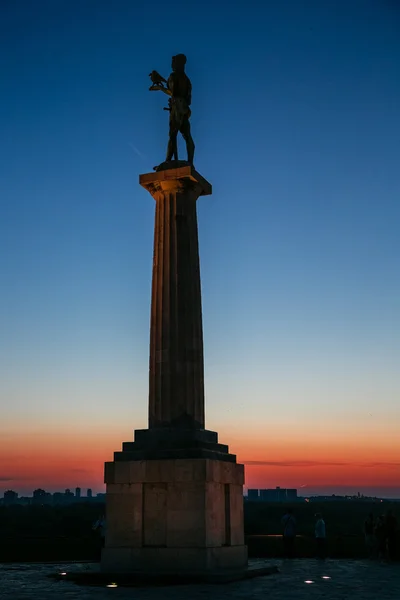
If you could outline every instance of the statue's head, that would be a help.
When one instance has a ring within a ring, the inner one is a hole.
[[[186,62],[187,62],[186,56],[183,54],[178,54],[172,57],[172,67],[173,71],[184,71]]]

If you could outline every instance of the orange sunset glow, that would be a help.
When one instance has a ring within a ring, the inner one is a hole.
[[[400,500],[400,181],[399,177],[400,103],[399,0],[367,2],[312,2],[308,11],[301,1],[210,4],[210,8],[175,2],[108,2],[0,0],[1,91],[0,143],[0,490],[30,496],[37,487],[50,492],[91,488],[94,493],[104,493],[104,465],[140,429],[151,429],[179,427],[198,430],[179,447],[172,431],[169,449],[153,439],[127,459],[171,455],[181,456],[193,440],[193,459],[205,456],[221,459],[221,447],[202,428],[213,431],[245,467],[245,489],[297,488],[299,496],[353,493]]]
[[[231,452],[237,453],[238,460],[246,465],[246,487],[297,487],[301,495],[324,490],[344,489],[355,493],[359,490],[376,488],[391,496],[399,486],[400,466],[398,460],[400,445],[394,426],[390,432],[386,426],[386,430],[348,435],[328,431],[315,435],[294,432],[290,439],[283,439],[281,434],[271,432],[266,440],[258,430],[252,438],[222,428],[219,437],[223,443],[229,442]],[[0,472],[4,474],[0,483],[2,491],[13,487],[27,492],[39,487],[51,490],[61,490],[78,486],[84,489],[89,487],[98,492],[104,491],[103,480],[103,461],[112,460],[113,452],[121,449],[122,442],[133,438],[132,430],[126,427],[98,428],[79,426],[69,429],[58,425],[50,432],[40,427],[34,432],[22,429],[0,440]]]

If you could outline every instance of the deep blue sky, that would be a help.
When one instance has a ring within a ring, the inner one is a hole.
[[[196,145],[195,168],[213,184],[213,196],[201,199],[198,206],[203,293],[208,427],[224,431],[244,459],[252,459],[246,437],[260,436],[258,458],[276,452],[267,439],[270,426],[284,434],[300,427],[307,438],[324,428],[369,440],[375,453],[383,452],[381,444],[391,426],[400,426],[399,258],[400,8],[396,0],[299,0],[208,2],[109,0],[2,0],[0,7],[0,277],[0,401],[4,407],[0,436],[24,430],[73,426],[88,418],[93,436],[98,428],[114,427],[118,439],[134,427],[146,426],[149,311],[154,202],[138,184],[138,176],[164,159],[168,125],[164,96],[148,92],[150,70],[169,75],[171,55],[183,51],[188,57],[187,72],[193,83],[192,130]],[[364,421],[371,412],[380,434],[375,440]]]

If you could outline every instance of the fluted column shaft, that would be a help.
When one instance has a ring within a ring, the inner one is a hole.
[[[168,427],[203,429],[205,421],[204,414],[204,371],[201,291],[196,205],[197,199],[203,192],[202,186],[192,178],[181,177],[153,182],[150,191],[156,202],[150,333],[149,396],[149,428]]]

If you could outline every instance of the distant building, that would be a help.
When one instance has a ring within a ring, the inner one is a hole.
[[[74,494],[70,491],[71,490],[67,488],[65,491],[65,497],[70,498],[74,497]]]
[[[63,493],[59,492],[55,492],[53,495],[53,504],[55,505],[64,504],[65,502],[65,496]]]
[[[9,491],[4,492],[4,505],[11,505],[17,503],[18,497],[18,493],[12,490],[7,490]]]
[[[247,497],[249,501],[258,501],[259,499],[259,490],[257,489],[248,489],[248,492]]]
[[[44,490],[40,488],[39,488],[33,491],[33,504],[41,505],[46,504],[51,504],[52,502],[52,494],[47,492]]]
[[[287,489],[286,492],[286,501],[289,502],[294,502],[298,500],[297,489]]]
[[[376,497],[372,497],[364,496],[360,494],[360,496],[356,495],[352,496],[341,496],[333,494],[329,496],[311,496],[307,499],[311,502],[335,502],[333,501],[340,502],[346,501],[359,502],[382,502],[383,499]]]
[[[80,487],[76,487],[75,493],[75,497],[78,499],[82,498],[81,497],[81,489]]]
[[[90,489],[87,489],[87,497],[88,499],[92,499],[93,496],[92,489],[88,488]]]
[[[297,493],[297,489],[289,489],[277,487],[274,489],[264,489],[260,490],[260,500],[264,502],[274,502],[279,503],[292,502],[296,502],[298,499]]]
[[[264,502],[278,502],[280,501],[279,496],[279,488],[277,489],[261,489],[260,492],[260,500]]]
[[[33,498],[31,497],[20,497],[18,500],[18,504],[24,506],[30,506],[33,502]]]

